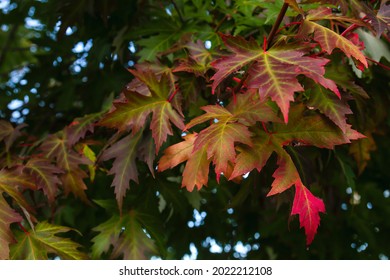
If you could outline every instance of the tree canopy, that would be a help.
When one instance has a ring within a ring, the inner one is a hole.
[[[5,0],[0,3],[0,259],[151,259],[389,259],[390,246],[387,241],[390,224],[389,147],[390,107],[390,5],[388,1],[320,0],[285,1],[231,0],[133,0],[96,1],[92,0]]]

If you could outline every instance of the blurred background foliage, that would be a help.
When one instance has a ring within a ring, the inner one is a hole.
[[[214,259],[388,259],[390,252],[389,234],[390,226],[390,149],[389,145],[390,71],[374,64],[360,76],[349,69],[334,70],[335,75],[349,75],[369,95],[370,99],[362,98],[350,103],[354,111],[349,121],[368,138],[349,147],[344,146],[332,151],[295,147],[293,152],[297,155],[294,159],[306,166],[321,166],[307,176],[312,192],[324,199],[327,212],[322,218],[318,234],[310,248],[306,248],[304,235],[296,218],[289,218],[293,193],[288,191],[276,197],[266,198],[267,189],[261,187],[270,185],[276,162],[267,165],[261,173],[252,172],[240,185],[221,179],[221,185],[211,178],[208,187],[191,193],[180,189],[181,171],[177,168],[152,177],[145,164],[139,163],[139,184],[132,183],[124,203],[145,214],[141,224],[151,226],[148,232],[155,230],[154,236],[160,236],[160,252],[166,252],[155,256],[171,259],[189,258]],[[36,140],[61,130],[76,118],[101,111],[121,92],[132,77],[126,69],[141,61],[157,61],[157,54],[166,52],[166,58],[159,56],[169,62],[170,48],[174,48],[177,41],[188,34],[209,44],[210,50],[217,52],[220,43],[217,31],[256,38],[261,34],[268,33],[284,1],[184,0],[180,1],[116,0],[107,1],[93,0],[0,0],[0,117],[16,124],[27,123],[23,132]],[[41,218],[77,229],[84,234],[71,236],[88,249],[97,233],[91,229],[109,219],[111,209],[106,201],[115,197],[110,186],[112,178],[98,171],[94,183],[88,183],[87,195],[97,201],[92,208],[71,197],[58,199],[54,216],[49,207],[40,209]],[[370,37],[366,41],[372,44],[365,54],[390,67],[389,41],[383,38]],[[98,127],[93,140],[108,139],[111,133]],[[320,4],[310,2],[302,7],[307,10]],[[180,134],[171,138],[168,144],[179,142]],[[202,97],[197,104],[210,102]],[[337,9],[337,3],[346,1],[331,1]]]

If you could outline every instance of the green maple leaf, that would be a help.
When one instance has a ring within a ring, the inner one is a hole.
[[[240,153],[237,158],[233,171],[229,179],[232,179],[251,171],[256,168],[259,172],[263,167],[272,153],[274,152],[278,155],[277,168],[273,175],[275,179],[268,195],[279,193],[291,187],[300,177],[290,156],[283,148],[285,146],[295,141],[301,145],[309,145],[324,148],[333,149],[335,145],[339,145],[349,143],[353,140],[364,138],[364,136],[351,128],[347,125],[345,133],[326,118],[318,113],[312,111],[311,114],[307,114],[303,105],[294,105],[290,111],[290,120],[288,124],[274,123],[271,133],[260,130],[256,130],[256,135],[252,141],[256,144],[250,150],[245,146],[240,145],[236,148]]]
[[[34,212],[33,208],[27,202],[22,193],[22,189],[30,189],[34,190],[38,188],[37,187],[33,179],[19,170],[14,170],[2,169],[0,172],[0,194],[5,193],[9,195],[18,205],[24,208],[30,212]]]
[[[137,133],[140,129],[144,127],[149,115],[153,113],[150,126],[155,143],[157,153],[161,146],[166,140],[168,135],[173,134],[170,122],[180,129],[184,129],[184,125],[182,117],[174,108],[168,99],[172,91],[171,83],[165,74],[161,75],[160,81],[152,72],[131,71],[134,75],[148,87],[151,93],[149,97],[132,91],[124,93],[126,100],[114,103],[115,110],[107,114],[100,122],[101,125],[122,130],[132,129],[133,134]]]
[[[386,3],[386,1],[382,1],[380,8],[376,15],[372,12],[370,13],[369,11],[368,16],[373,22],[372,23],[372,24],[375,29],[378,39],[386,30],[390,30],[390,4]]]
[[[228,162],[234,162],[236,154],[234,147],[234,143],[239,142],[251,146],[252,144],[250,138],[251,134],[248,129],[248,127],[243,124],[238,122],[240,118],[229,111],[225,108],[218,105],[210,105],[202,107],[202,108],[206,113],[192,120],[186,126],[186,130],[200,123],[211,120],[215,122],[211,125],[199,133],[194,144],[194,151],[196,151],[206,147],[207,154],[207,158],[212,160],[216,166],[215,170],[218,177],[222,172],[227,173]]]
[[[325,115],[330,119],[345,133],[348,127],[346,120],[346,114],[352,114],[352,112],[346,101],[337,98],[331,93],[327,90],[321,87],[313,87],[307,104],[309,106],[319,110],[319,111]]]
[[[75,260],[86,259],[87,255],[77,249],[81,246],[73,241],[71,239],[57,236],[59,234],[73,230],[72,228],[50,224],[46,222],[40,222],[35,227],[35,229],[28,232],[19,232],[16,236],[17,243],[12,245],[10,249],[11,253],[10,254],[11,259],[18,260],[37,260],[48,259],[48,254],[50,253],[55,254],[64,259]]]
[[[218,179],[222,172],[229,177],[231,172],[231,164],[235,163],[236,158],[235,143],[241,143],[252,147],[251,134],[247,126],[263,121],[273,121],[280,122],[274,109],[267,103],[261,102],[257,94],[238,94],[236,100],[230,103],[226,108],[218,105],[209,105],[201,108],[207,113],[193,119],[186,125],[186,129],[205,122],[212,121],[213,123],[207,128],[203,130],[198,134],[190,134],[186,136],[184,141],[167,148],[159,162],[157,170],[162,171],[171,168],[187,160],[183,173],[182,187],[186,187],[190,192],[196,187],[199,189],[208,183],[209,165],[212,161],[215,165],[215,171]]]
[[[138,210],[132,210],[121,215],[115,214],[108,220],[94,228],[93,230],[99,232],[92,240],[92,258],[97,259],[101,257],[104,253],[108,253],[111,258],[115,259],[119,258],[135,260],[148,259],[150,256],[159,254],[156,243],[148,234],[157,240],[161,240],[158,236],[160,233],[153,219],[149,220],[148,215]],[[99,201],[95,201],[100,205],[106,207]]]
[[[269,96],[280,107],[286,123],[288,122],[288,115],[290,104],[294,99],[294,92],[303,91],[303,86],[297,81],[297,76],[302,74],[312,79],[326,88],[331,89],[338,97],[340,94],[335,83],[331,80],[324,78],[325,70],[324,66],[328,63],[328,59],[304,56],[305,53],[288,46],[282,48],[274,47],[265,51],[253,40],[248,41],[241,37],[236,37],[225,35],[221,35],[228,49],[235,54],[224,57],[212,62],[212,66],[218,70],[212,78],[213,81],[212,90],[215,91],[216,87],[231,74],[248,64],[251,63],[251,67],[247,70],[248,74],[247,84],[248,88],[257,89],[262,101]]]

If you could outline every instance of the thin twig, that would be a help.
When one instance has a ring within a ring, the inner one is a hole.
[[[272,43],[272,42],[281,23],[284,17],[289,6],[287,3],[284,3],[278,16],[275,23],[272,28],[267,39],[268,44],[267,45],[266,49],[268,49],[271,47]]]

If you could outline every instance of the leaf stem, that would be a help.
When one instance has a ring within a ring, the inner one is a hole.
[[[20,223],[22,222],[19,222],[17,223],[21,230],[27,235],[29,235],[30,234],[28,230]]]
[[[268,36],[267,41],[268,42],[266,47],[264,48],[266,49],[268,50],[270,46],[271,48],[272,42],[286,13],[289,6],[287,3],[284,3],[274,24]]]
[[[390,71],[390,67],[383,64],[377,61],[366,56],[366,59],[372,62],[385,69],[389,71]]]
[[[172,94],[168,97],[167,101],[170,103],[171,103],[171,102],[177,93],[178,93],[179,89],[178,85],[175,85],[175,89]]]

